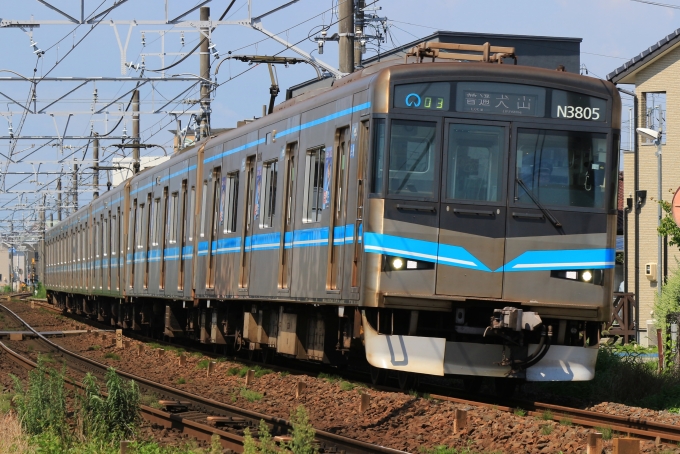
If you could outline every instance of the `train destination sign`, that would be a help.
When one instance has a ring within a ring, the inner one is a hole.
[[[529,116],[540,117],[544,116],[545,108],[546,89],[537,87],[515,84],[480,82],[462,82],[457,84],[456,111],[519,116]]]
[[[579,93],[530,85],[495,82],[462,82],[433,82],[396,85],[394,89],[393,106],[399,108],[435,111],[451,111],[498,115],[530,117],[546,117],[563,120],[606,122],[607,114],[607,100]],[[455,91],[455,99],[451,96]]]
[[[447,111],[449,110],[450,92],[450,83],[446,82],[436,82],[434,83],[422,83],[399,85],[395,87],[394,106],[402,108]]]

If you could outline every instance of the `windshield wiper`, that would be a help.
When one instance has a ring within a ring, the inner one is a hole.
[[[556,228],[561,228],[562,224],[553,216],[547,208],[543,207],[526,185],[521,178],[516,178],[516,180],[535,204],[550,221]]]

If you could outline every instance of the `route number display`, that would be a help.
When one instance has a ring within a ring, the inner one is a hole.
[[[587,95],[555,89],[552,92],[552,102],[551,117],[558,119],[578,120],[587,121],[606,121],[607,102],[604,99],[592,97]]]

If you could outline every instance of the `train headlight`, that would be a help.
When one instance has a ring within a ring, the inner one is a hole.
[[[589,282],[592,280],[593,276],[591,272],[587,270],[581,274],[581,277],[584,282]]]
[[[411,259],[402,257],[390,256],[385,255],[383,258],[383,271],[396,271],[419,270],[429,270],[434,269],[435,265],[434,263]]]
[[[394,258],[392,261],[392,268],[395,270],[400,270],[402,269],[404,265],[404,261],[402,259],[398,258]]]

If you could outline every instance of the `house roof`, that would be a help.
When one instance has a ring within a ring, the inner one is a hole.
[[[607,80],[616,83],[635,83],[635,77],[636,73],[671,50],[680,45],[680,28],[671,33],[624,64],[607,75]]]

